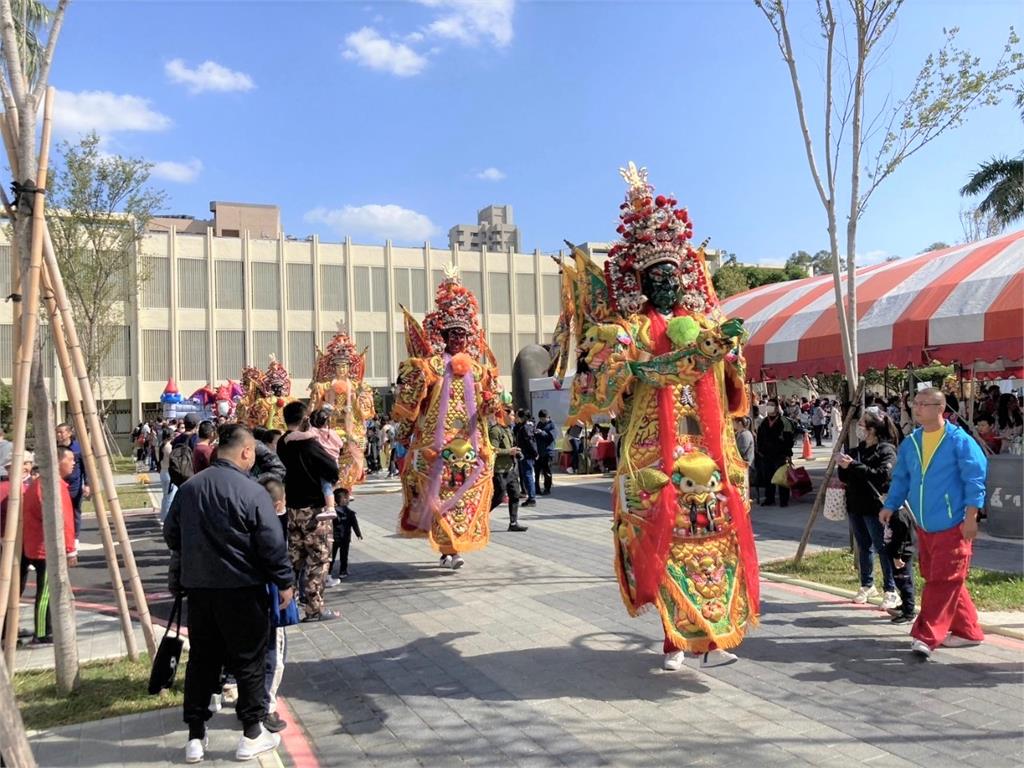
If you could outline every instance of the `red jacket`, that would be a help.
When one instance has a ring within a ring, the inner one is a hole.
[[[26,558],[41,560],[46,557],[42,519],[41,478],[36,478],[29,487],[25,494],[23,502],[23,553]],[[63,513],[65,550],[69,554],[76,554],[74,528],[74,516],[72,502],[67,483],[61,481],[61,504]]]

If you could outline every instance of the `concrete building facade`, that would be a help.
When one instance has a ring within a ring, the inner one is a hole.
[[[514,223],[511,205],[492,205],[478,211],[477,225],[459,224],[449,229],[449,248],[457,247],[463,250],[520,251],[520,231]]]
[[[122,434],[145,415],[159,411],[159,398],[170,376],[185,397],[204,385],[238,378],[245,363],[265,368],[270,354],[277,355],[293,376],[293,393],[302,397],[310,383],[317,345],[322,347],[343,322],[360,348],[368,348],[367,383],[383,389],[393,385],[399,363],[406,358],[401,303],[420,318],[433,307],[433,294],[447,263],[457,264],[464,282],[480,299],[482,324],[499,362],[505,386],[511,388],[510,372],[516,352],[525,345],[547,341],[560,313],[558,267],[546,254],[480,250],[395,247],[389,242],[379,245],[322,242],[315,236],[303,241],[290,240],[278,230],[277,237],[257,237],[244,229],[239,236],[218,236],[212,225],[199,235],[186,226],[155,226],[141,241],[137,265],[150,275],[136,295],[126,296],[119,337],[102,365],[104,397],[113,403],[111,431]],[[0,305],[0,379],[10,382],[12,363],[11,306]],[[44,370],[59,384],[54,397],[63,402],[66,398],[48,341],[44,345]],[[10,247],[0,244],[0,292],[10,293]]]

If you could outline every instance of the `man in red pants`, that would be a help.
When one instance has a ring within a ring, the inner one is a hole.
[[[972,554],[972,543],[977,534],[979,510],[984,506],[987,461],[980,447],[966,432],[944,421],[945,397],[936,387],[918,391],[913,400],[913,416],[920,425],[900,446],[888,496],[880,513],[881,522],[887,523],[894,511],[907,502],[913,514],[918,531],[920,571],[925,584],[921,600],[921,611],[911,630],[911,651],[927,659],[936,647],[964,647],[980,643],[985,638],[977,619],[977,612],[965,584]]]

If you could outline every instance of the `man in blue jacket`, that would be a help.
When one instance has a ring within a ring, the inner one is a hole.
[[[906,503],[912,512],[918,533],[920,571],[925,584],[921,599],[921,611],[911,630],[911,651],[927,658],[937,646],[962,647],[979,644],[984,638],[975,607],[965,584],[972,554],[972,543],[977,534],[979,510],[984,506],[987,461],[978,444],[963,430],[944,421],[945,397],[939,389],[927,388],[918,392],[913,399],[913,416],[920,425],[900,446],[888,494],[880,514],[883,523],[887,524],[894,511]]]
[[[203,760],[211,693],[217,689],[222,666],[234,675],[239,685],[236,713],[244,728],[235,756],[242,761],[276,748],[280,738],[262,725],[266,717],[265,662],[269,632],[268,583],[278,586],[282,606],[289,604],[293,595],[294,576],[282,530],[268,492],[249,476],[256,454],[255,439],[245,426],[231,423],[220,428],[217,458],[208,468],[185,481],[174,497],[162,532],[172,554],[169,580],[172,591],[187,594],[190,655],[185,676],[184,719],[189,728],[185,762],[194,764]]]

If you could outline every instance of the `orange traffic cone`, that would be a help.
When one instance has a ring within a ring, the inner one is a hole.
[[[813,458],[812,449],[809,434],[805,431],[803,434],[803,439],[802,458],[805,460],[809,460]]]

